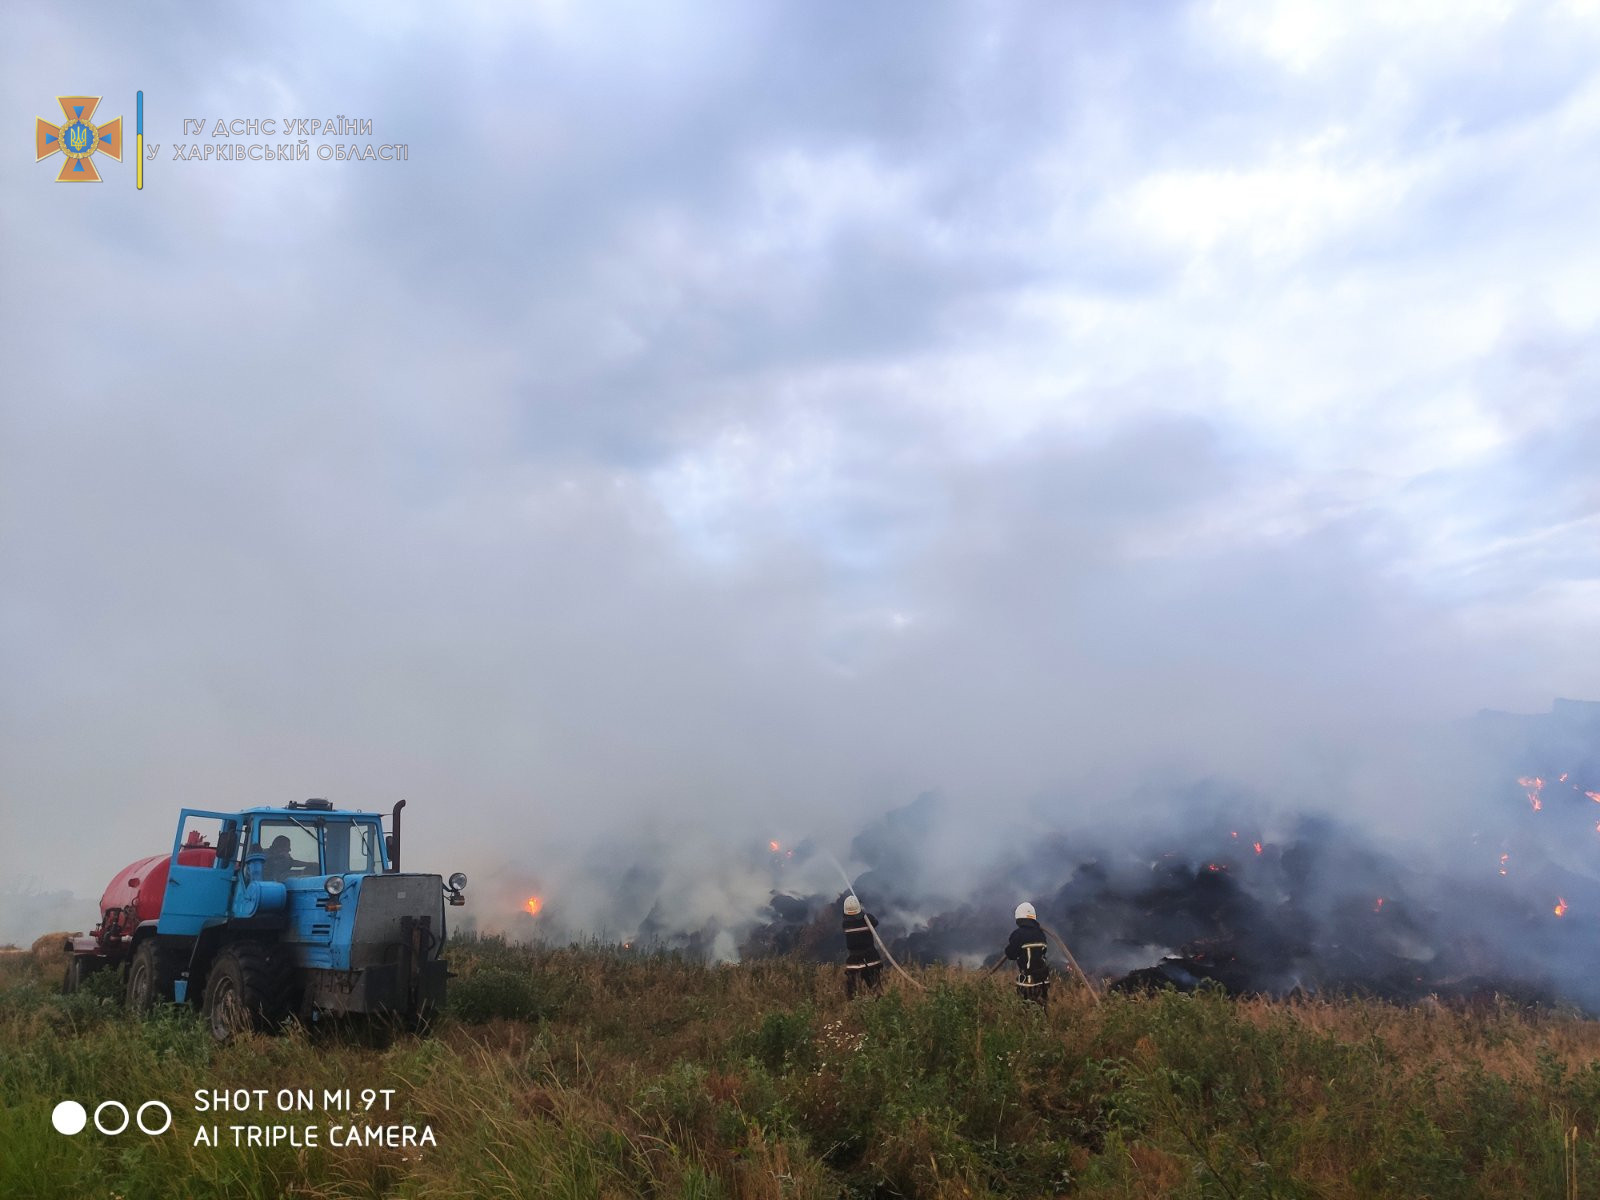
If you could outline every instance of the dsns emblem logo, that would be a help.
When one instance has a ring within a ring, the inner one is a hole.
[[[99,182],[102,178],[96,169],[93,157],[97,152],[119,162],[122,158],[122,120],[120,116],[100,126],[93,125],[93,117],[101,97],[65,96],[57,98],[66,122],[58,126],[38,117],[36,124],[36,162],[59,152],[65,156],[56,182]]]

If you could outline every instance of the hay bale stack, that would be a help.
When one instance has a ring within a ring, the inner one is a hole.
[[[35,963],[41,974],[47,978],[54,978],[62,975],[71,956],[64,948],[65,940],[76,935],[71,931],[51,932],[35,940],[31,948],[31,953]]]

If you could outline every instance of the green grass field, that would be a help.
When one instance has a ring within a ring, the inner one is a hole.
[[[1565,1015],[1395,1007],[1363,1001],[1272,1003],[1211,995],[1104,999],[1061,985],[1048,1016],[1017,1002],[1004,980],[936,969],[917,973],[925,992],[893,980],[881,999],[845,1003],[838,969],[778,959],[725,968],[602,949],[526,948],[488,940],[451,943],[452,1003],[433,1037],[384,1039],[359,1030],[255,1038],[217,1048],[187,1010],[133,1020],[98,987],[67,998],[56,994],[58,967],[51,953],[0,955],[0,1197],[539,1197],[1357,1197],[1553,1197],[1600,1195],[1600,1024]],[[392,1112],[196,1112],[196,1090],[231,1089],[394,1089]],[[175,1118],[167,1134],[56,1133],[50,1111],[62,1100],[166,1101]],[[433,1144],[330,1146],[331,1129],[389,1124],[428,1128]],[[319,1145],[233,1146],[231,1125],[314,1129]],[[197,1131],[215,1125],[222,1145],[195,1145]]]

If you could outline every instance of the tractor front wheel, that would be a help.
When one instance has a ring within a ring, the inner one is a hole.
[[[240,942],[225,948],[214,958],[207,976],[203,1008],[204,1016],[215,1040],[225,1043],[244,1031],[276,1031],[288,1015],[293,972],[280,948],[260,943]]]

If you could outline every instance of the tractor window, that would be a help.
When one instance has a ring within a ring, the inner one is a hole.
[[[314,825],[290,820],[266,819],[258,823],[250,853],[262,852],[266,855],[263,878],[280,881],[285,879],[320,875],[322,871],[319,842]]]
[[[325,865],[328,873],[375,873],[380,869],[378,842],[380,827],[376,822],[367,821],[355,822],[328,821],[325,826]]]
[[[179,865],[209,867],[215,865],[226,867],[227,863],[218,864],[216,860],[216,849],[224,823],[220,818],[189,813],[184,819],[178,833],[178,860]]]

